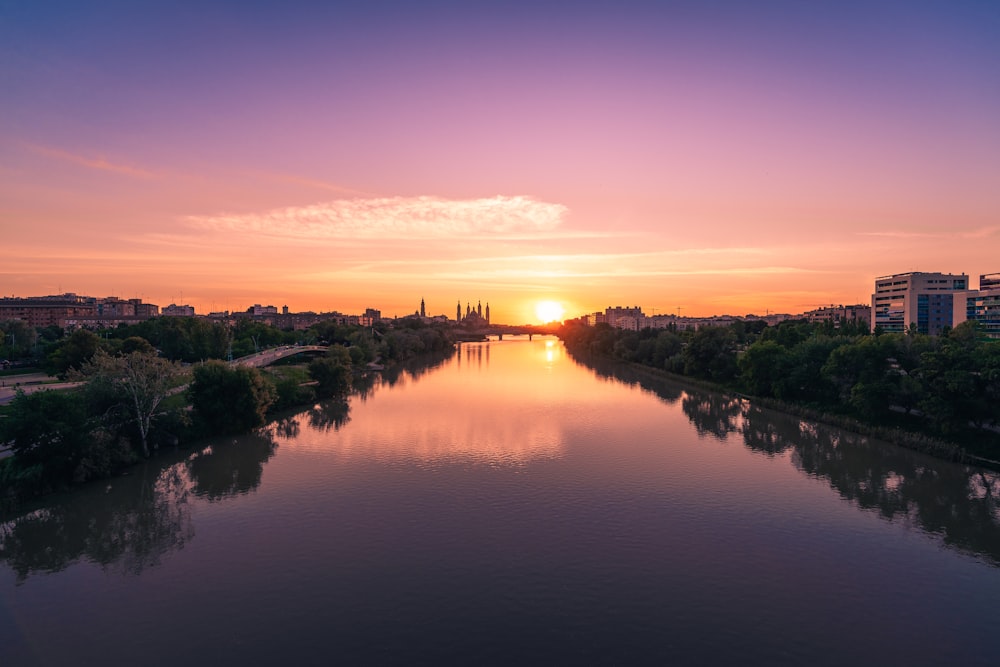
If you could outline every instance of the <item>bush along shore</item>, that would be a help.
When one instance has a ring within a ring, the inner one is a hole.
[[[180,363],[188,346],[168,344],[176,358],[171,358],[141,335],[101,339],[89,331],[75,332],[49,354],[55,371],[81,384],[74,390],[18,392],[0,415],[0,440],[13,455],[0,459],[0,503],[9,507],[29,498],[119,474],[161,447],[194,442],[208,437],[247,433],[259,428],[284,411],[322,401],[344,404],[352,391],[369,392],[373,388],[372,369],[379,369],[390,384],[402,368],[416,359],[429,358],[433,364],[454,348],[448,328],[428,326],[417,320],[392,328],[339,326],[325,321],[306,333],[311,344],[322,346],[307,359],[295,358],[263,370],[213,357],[192,365]],[[263,330],[275,345],[290,344],[283,336],[303,333]],[[225,355],[225,345],[214,351]]]
[[[889,442],[947,460],[1000,468],[1000,341],[984,340],[973,323],[963,324],[940,338],[916,334],[867,334],[860,325],[835,328],[832,324],[789,321],[770,328],[760,323],[739,322],[729,327],[704,328],[697,331],[654,330],[632,331],[616,329],[605,324],[590,326],[575,322],[565,324],[558,333],[571,354],[585,364],[597,359],[616,360],[708,389],[751,400],[758,405]]]

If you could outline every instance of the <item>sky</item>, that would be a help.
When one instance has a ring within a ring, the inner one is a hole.
[[[371,306],[388,316],[412,314],[424,298],[429,313],[454,316],[456,303],[489,303],[494,322],[531,323],[538,300],[557,301],[569,317],[618,305],[641,305],[647,314],[798,313],[824,305],[868,302],[876,276],[909,271],[968,273],[975,288],[979,274],[1000,272],[1000,4],[994,1],[684,2],[202,2],[0,1],[0,296],[72,293],[194,305],[199,312],[245,309],[255,303],[304,310],[358,313]]]

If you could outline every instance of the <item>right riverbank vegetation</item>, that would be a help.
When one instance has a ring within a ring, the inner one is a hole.
[[[11,402],[0,410],[0,441],[12,455],[0,460],[0,500],[9,503],[118,474],[159,448],[216,436],[247,433],[293,407],[332,402],[345,404],[350,391],[367,391],[374,370],[390,369],[420,356],[437,354],[454,348],[450,328],[407,318],[389,326],[362,327],[322,322],[304,331],[283,331],[260,322],[242,321],[232,328],[199,318],[162,318],[102,332],[78,330],[68,334],[50,329],[39,333],[33,346],[18,350],[24,360],[78,386],[70,390],[18,391]],[[261,369],[226,361],[264,349],[294,345],[324,345],[327,350],[298,355]],[[28,335],[13,338],[31,340]]]
[[[821,421],[948,459],[995,465],[1000,457],[1000,342],[984,339],[975,322],[965,322],[944,335],[933,337],[912,332],[901,334],[868,333],[866,326],[848,322],[840,326],[796,320],[770,327],[762,322],[738,322],[730,326],[703,328],[696,331],[654,330],[626,331],[603,324],[592,326],[570,321],[558,331],[568,351],[581,361],[596,358],[629,362],[709,384],[723,391],[753,397],[757,403],[806,418]]]

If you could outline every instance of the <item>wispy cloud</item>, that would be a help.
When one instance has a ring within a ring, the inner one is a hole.
[[[101,156],[87,156],[75,154],[60,149],[43,146],[28,144],[27,148],[37,154],[54,159],[82,166],[86,168],[111,172],[136,178],[149,179],[157,177],[154,173],[129,165],[112,162]]]
[[[288,183],[336,193],[343,196],[360,197],[373,197],[373,193],[360,190],[316,179],[289,174],[285,174],[269,172],[251,171],[249,174],[254,176],[272,180],[282,183]]]
[[[1000,225],[994,225],[968,230],[956,230],[937,232],[921,232],[897,230],[891,230],[864,232],[858,232],[857,235],[864,236],[904,239],[918,238],[937,239],[980,239],[990,237],[1000,232]]]
[[[537,201],[525,196],[498,196],[490,198],[455,200],[426,196],[406,198],[402,197],[357,199],[343,199],[306,206],[275,209],[263,213],[192,216],[186,219],[193,226],[203,229],[293,239],[442,239],[464,237],[513,237],[551,232],[558,228],[568,211],[564,205]]]

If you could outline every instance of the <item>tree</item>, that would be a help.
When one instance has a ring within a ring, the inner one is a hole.
[[[309,374],[317,383],[316,394],[322,398],[346,394],[351,386],[351,355],[343,346],[331,344],[327,356],[315,359],[307,366]]]
[[[821,335],[810,337],[790,350],[790,356],[786,361],[783,374],[776,379],[774,387],[775,396],[779,399],[824,404],[837,403],[838,389],[831,380],[822,374],[822,369],[828,360],[832,351],[843,345],[848,344],[846,337],[839,336],[834,338]]]
[[[96,334],[84,329],[77,329],[48,357],[46,368],[50,373],[62,375],[73,369],[78,369],[95,354],[101,345],[101,340]]]
[[[136,336],[130,336],[122,341],[121,351],[126,354],[134,352],[138,352],[155,353],[155,350],[151,344],[144,338]]]
[[[36,337],[35,331],[24,321],[15,319],[0,322],[0,358],[15,360],[30,356]]]
[[[29,394],[18,391],[11,403],[6,417],[0,420],[0,441],[8,443],[19,467],[24,468],[38,465],[38,480],[47,484],[55,482],[59,485],[69,482],[87,444],[88,432],[85,413],[80,397],[74,393],[45,390]]]
[[[243,366],[230,366],[224,362],[212,360],[195,367],[188,392],[195,418],[209,433],[235,433],[244,432],[264,424],[268,408],[272,405],[276,397],[274,386],[263,377],[257,369]]]
[[[783,377],[787,374],[790,356],[790,352],[784,347],[775,341],[757,341],[748,348],[738,362],[743,384],[750,393],[760,396],[768,396],[776,394],[776,388]]]
[[[149,457],[148,436],[153,419],[157,416],[160,403],[168,396],[172,380],[179,370],[176,364],[160,357],[150,351],[135,351],[113,357],[99,350],[91,360],[83,365],[80,374],[94,384],[100,384],[104,388],[110,388],[112,395],[117,397],[125,410],[138,429],[144,456]]]
[[[706,327],[698,330],[683,351],[685,366],[685,374],[694,376],[703,377],[716,381],[725,381],[734,377],[737,371],[735,337],[728,328],[716,327]]]

